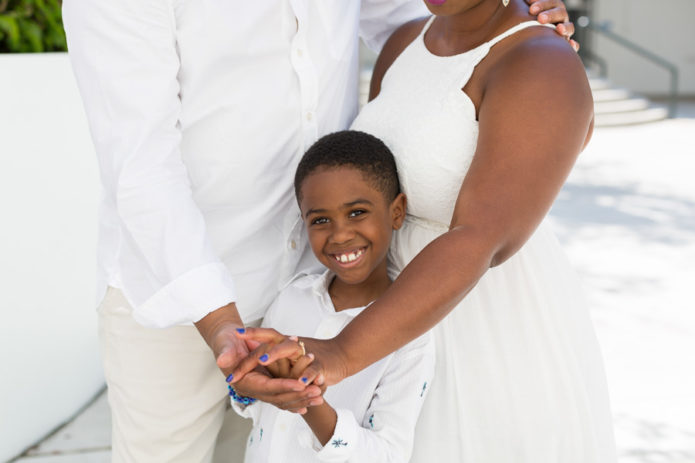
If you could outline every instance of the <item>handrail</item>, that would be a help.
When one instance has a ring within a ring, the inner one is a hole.
[[[677,66],[658,55],[612,31],[609,22],[599,23],[594,25],[588,17],[582,15],[577,22],[578,26],[603,35],[607,38],[628,49],[657,65],[669,71],[670,77],[669,117],[675,117],[677,108],[678,96],[679,71]]]

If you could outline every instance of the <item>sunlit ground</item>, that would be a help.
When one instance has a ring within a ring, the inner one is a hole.
[[[605,359],[615,419],[616,437],[621,463],[646,462],[695,463],[695,212],[695,119],[683,118],[645,125],[597,130],[591,144],[583,154],[552,211],[558,234],[584,282]],[[695,115],[695,103],[682,107],[682,113]]]

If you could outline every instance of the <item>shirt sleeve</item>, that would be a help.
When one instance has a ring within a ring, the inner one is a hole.
[[[368,47],[378,54],[386,41],[397,27],[411,20],[424,17],[430,14],[422,0],[362,0],[360,16],[360,35]]]
[[[324,447],[317,449],[317,457],[324,462],[363,462],[367,461],[375,463],[398,462],[408,462],[411,456],[416,424],[434,373],[435,352],[431,334],[427,333],[396,352],[378,386],[361,423],[350,410],[337,409],[337,421],[334,433]]]
[[[134,307],[134,318],[144,326],[163,327],[196,321],[210,312],[235,300],[236,296],[232,276],[213,251],[202,214],[194,201],[187,171],[181,157],[179,120],[181,108],[177,75],[181,64],[176,47],[174,10],[168,0],[64,0],[63,14],[70,56],[84,104],[98,158],[101,178],[106,198],[117,210],[122,239],[137,258],[130,266],[138,269],[135,274],[121,275],[124,292]]]
[[[263,403],[259,401],[246,405],[237,402],[230,397],[230,401],[232,409],[240,416],[245,418],[249,418],[253,420],[254,427],[259,421],[260,414],[260,410],[263,405]]]

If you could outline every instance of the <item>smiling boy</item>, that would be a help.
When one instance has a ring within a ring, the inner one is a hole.
[[[285,333],[322,338],[333,337],[370,303],[379,297],[391,283],[387,269],[387,255],[393,231],[399,229],[405,216],[406,198],[400,191],[395,162],[388,148],[377,138],[362,132],[344,131],[325,136],[310,148],[299,163],[295,178],[295,191],[313,253],[327,269],[322,275],[298,275],[280,294],[269,310],[262,325]],[[429,335],[425,335],[330,389],[302,414],[291,413],[262,402],[250,404],[235,395],[234,407],[241,415],[254,418],[254,425],[248,443],[245,462],[339,461],[406,462],[411,454],[416,422],[434,371],[434,345]],[[296,359],[293,365],[270,365],[269,369],[276,376],[297,378],[311,360],[310,354]],[[276,403],[278,407],[291,409],[291,405]]]

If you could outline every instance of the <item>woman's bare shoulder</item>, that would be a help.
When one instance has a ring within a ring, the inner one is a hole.
[[[585,69],[578,55],[567,41],[561,37],[553,30],[547,27],[531,27],[518,33],[518,37],[510,41],[496,61],[491,74],[502,79],[517,79],[523,76],[535,76],[534,80],[545,85],[556,79],[569,79],[578,84],[588,83]]]
[[[500,93],[522,93],[528,95],[533,95],[549,104],[571,104],[586,110],[593,109],[593,102],[585,69],[579,57],[570,44],[551,29],[544,27],[532,27],[521,32],[502,47],[485,74],[484,93],[489,96]],[[514,98],[511,94],[507,98]]]
[[[370,100],[374,98],[379,93],[383,77],[392,64],[403,51],[420,33],[429,17],[412,20],[402,25],[394,31],[385,44],[377,59],[372,75],[370,90]]]
[[[481,134],[484,126],[494,132],[513,125],[519,129],[518,137],[522,138],[540,127],[544,128],[535,138],[539,140],[546,136],[552,138],[561,132],[565,139],[576,139],[581,141],[580,148],[590,136],[593,117],[593,101],[585,69],[580,59],[569,43],[550,29],[534,27],[520,32],[497,51],[494,62],[485,73],[483,96],[479,113]]]

